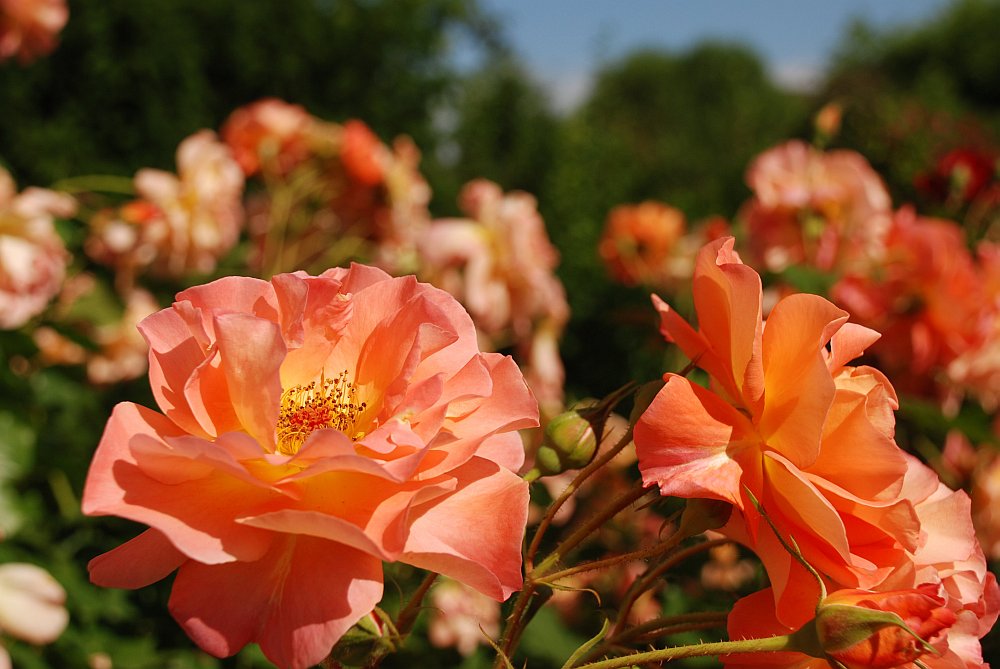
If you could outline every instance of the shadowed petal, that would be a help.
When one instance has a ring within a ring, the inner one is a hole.
[[[297,537],[275,543],[269,552],[256,561],[207,566],[189,561],[178,571],[169,603],[171,614],[200,647],[218,657],[231,656],[248,643],[256,642],[271,661],[285,669],[305,669],[323,661],[339,638],[360,618],[371,611],[382,596],[381,564],[378,559],[337,543],[308,537]]]
[[[639,465],[645,485],[658,484],[663,495],[710,498],[742,505],[740,483],[743,470],[737,459],[739,449],[755,441],[752,427],[747,419],[715,394],[676,375],[668,375],[666,384],[636,424],[634,436]]]
[[[188,559],[160,532],[150,529],[118,547],[91,560],[88,565],[91,582],[98,586],[132,589],[143,587],[165,578]]]

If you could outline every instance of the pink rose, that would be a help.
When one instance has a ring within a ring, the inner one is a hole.
[[[114,410],[97,450],[84,491],[83,508],[88,515],[119,515],[151,526],[145,533],[90,563],[94,583],[135,589],[177,572],[169,605],[172,614],[203,650],[226,657],[253,641],[280,667],[305,668],[321,661],[344,632],[377,604],[382,594],[381,561],[399,561],[445,574],[499,601],[521,586],[521,542],[527,514],[528,487],[514,472],[524,460],[519,429],[537,426],[537,406],[511,358],[478,351],[472,320],[452,297],[411,277],[393,278],[376,269],[357,265],[313,277],[300,273],[275,276],[270,282],[236,276],[180,292],[174,305],[147,318],[139,326],[150,345],[150,379],[161,413],[126,402]]]
[[[60,289],[70,257],[54,227],[53,218],[70,216],[76,209],[75,201],[67,195],[39,188],[29,188],[16,195],[13,181],[5,170],[0,167],[0,329],[18,328],[43,310]]]

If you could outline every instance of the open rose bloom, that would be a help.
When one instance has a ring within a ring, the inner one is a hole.
[[[790,141],[758,156],[748,169],[746,180],[755,195],[742,210],[748,226],[748,240],[752,254],[769,270],[779,272],[793,264],[808,264],[824,270],[852,268],[868,269],[881,259],[891,216],[891,198],[881,178],[860,153],[844,150],[822,152],[801,141]]]
[[[213,271],[219,258],[235,246],[243,226],[244,214],[242,202],[244,176],[230,149],[209,130],[202,130],[188,137],[179,144],[176,156],[178,174],[150,168],[139,169],[134,178],[134,187],[139,198],[117,209],[98,212],[90,222],[92,232],[86,243],[87,253],[96,260],[129,274],[148,267],[161,276],[178,277],[190,272],[207,273]]]
[[[759,275],[740,261],[730,237],[705,246],[698,259],[693,285],[699,328],[695,330],[665,303],[654,297],[661,316],[661,332],[711,377],[709,389],[673,373],[635,427],[635,442],[643,481],[666,495],[721,500],[734,506],[732,516],[720,533],[755,550],[771,580],[770,616],[788,630],[797,628],[813,617],[820,592],[816,579],[783,547],[755,504],[756,499],[783,538],[792,537],[805,559],[823,576],[829,589],[910,590],[927,585],[957,619],[942,644],[957,659],[947,667],[980,660],[978,639],[989,630],[1000,606],[995,578],[989,574],[972,528],[967,495],[948,490],[927,467],[903,453],[893,441],[896,395],[886,378],[874,368],[847,365],[877,339],[875,331],[847,322],[847,313],[819,296],[796,294],[778,301],[765,324],[761,317],[762,293]],[[754,635],[738,628],[740,639]]]
[[[14,182],[7,171],[0,167],[0,329],[18,328],[43,311],[62,285],[70,257],[54,225],[54,217],[68,217],[76,211],[76,202],[68,195],[45,189],[30,187],[17,194]]]
[[[570,314],[563,285],[554,273],[560,256],[549,239],[534,197],[520,190],[505,194],[496,183],[483,179],[476,179],[466,184],[460,193],[459,205],[470,218],[434,220],[419,241],[418,250],[422,276],[456,296],[468,309],[486,346],[498,348],[513,345],[524,366],[530,384],[546,414],[553,415],[562,409],[564,373],[557,343]]]
[[[382,598],[382,561],[401,561],[450,576],[499,601],[521,586],[521,541],[527,515],[528,487],[514,472],[524,460],[519,429],[537,426],[537,405],[510,357],[479,352],[472,320],[452,297],[410,277],[393,279],[379,270],[357,265],[311,277],[302,273],[278,275],[268,282],[238,276],[180,292],[174,305],[145,319],[139,327],[150,346],[150,381],[162,413],[126,402],[116,407],[95,455],[84,490],[83,509],[90,515],[115,515],[149,525],[150,530],[90,563],[92,581],[103,586],[138,588],[177,572],[169,604],[172,615],[204,650],[227,657],[253,641],[280,667],[304,668],[320,662],[344,633]]]

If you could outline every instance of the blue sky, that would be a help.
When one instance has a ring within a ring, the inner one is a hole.
[[[597,66],[641,46],[681,51],[707,38],[745,43],[757,51],[777,80],[801,87],[820,74],[854,17],[880,27],[912,24],[934,16],[951,3],[947,0],[480,0],[480,5],[502,20],[506,37],[532,74],[552,92],[558,106],[565,108],[586,92],[590,76]]]

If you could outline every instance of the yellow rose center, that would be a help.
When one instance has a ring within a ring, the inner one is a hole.
[[[356,429],[356,420],[366,407],[366,402],[358,402],[358,392],[345,370],[333,379],[327,379],[322,375],[320,381],[288,388],[282,394],[276,431],[278,451],[291,456],[297,452],[310,434],[317,429],[333,428],[356,440],[365,434]]]

